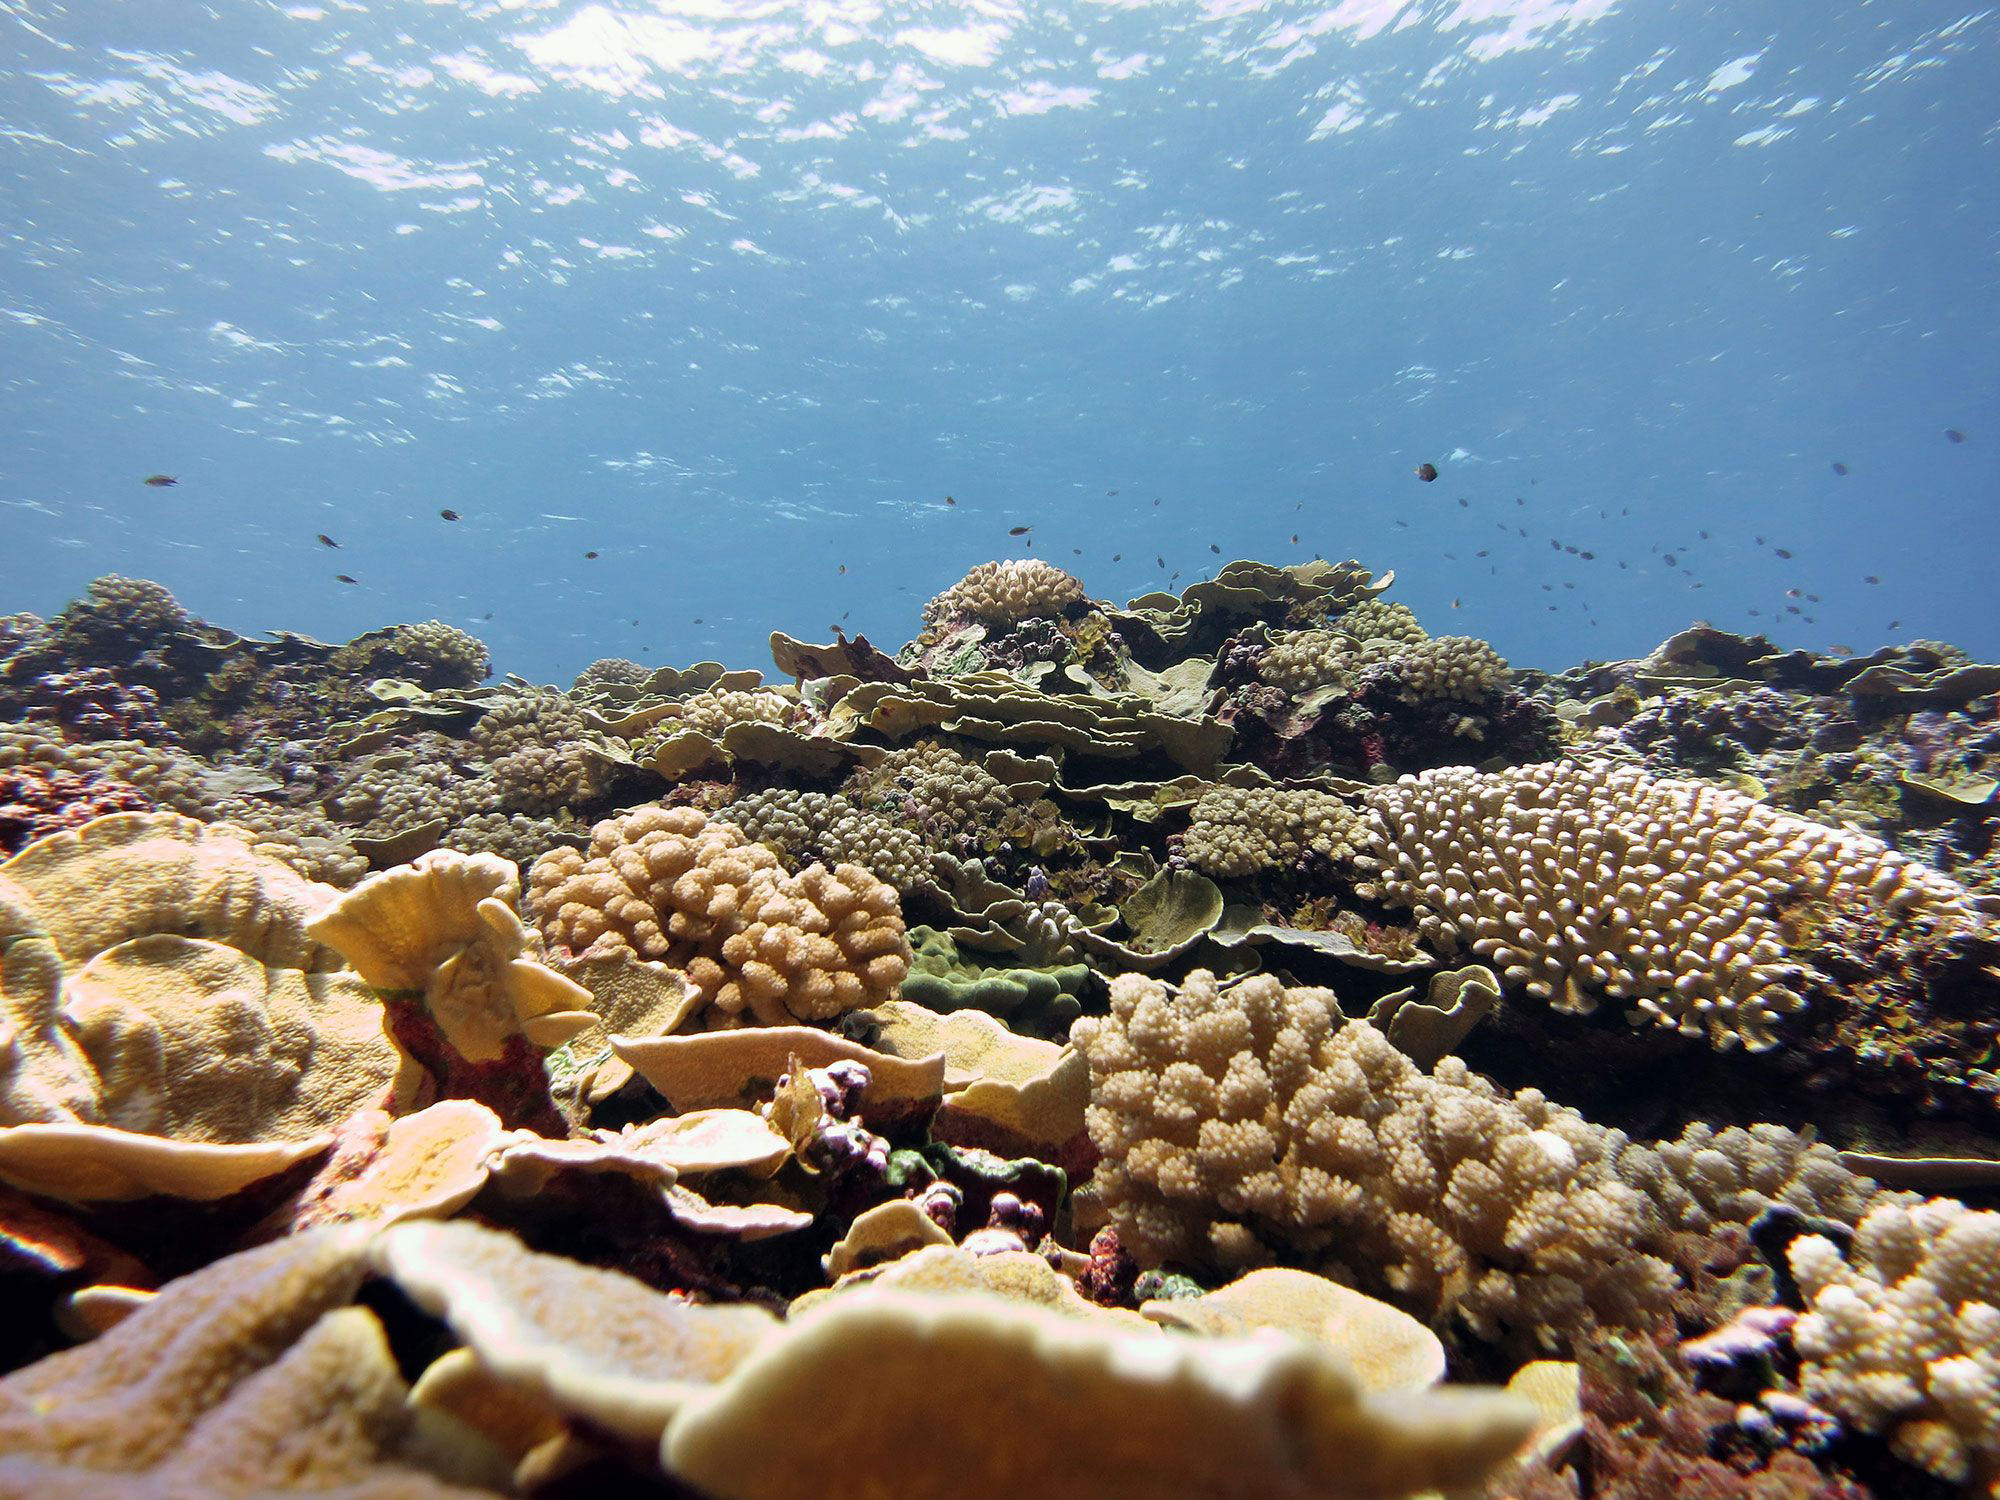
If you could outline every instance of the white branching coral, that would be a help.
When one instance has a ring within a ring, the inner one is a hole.
[[[2000,1485],[2000,1213],[1971,1210],[1956,1201],[1940,1199],[1912,1206],[1882,1203],[1864,1218],[1845,1257],[1830,1239],[1814,1234],[1792,1241],[1786,1255],[1807,1307],[1793,1329],[1804,1393],[1867,1432],[1887,1432],[1893,1449],[1911,1463],[1952,1484]]]
[[[960,614],[990,624],[1012,624],[1032,618],[1060,615],[1068,606],[1085,598],[1082,582],[1062,569],[1039,559],[1028,558],[990,562],[973,567],[959,582],[927,603],[923,618],[933,625]]]
[[[1631,1002],[1635,1016],[1725,1046],[1772,1047],[1780,1018],[1800,1007],[1803,969],[1788,952],[1782,919],[1794,909],[1871,910],[1883,917],[1971,928],[1979,921],[1963,888],[1862,833],[1813,823],[1711,784],[1657,779],[1632,768],[1561,762],[1483,773],[1456,766],[1407,777],[1369,793],[1369,845],[1356,864],[1373,876],[1363,893],[1414,910],[1419,931],[1448,950],[1467,945],[1514,984],[1568,1012],[1589,1013],[1602,995]]]
[[[1627,1141],[1530,1090],[1506,1096],[1449,1057],[1427,1076],[1365,1021],[1342,1021],[1329,990],[1283,987],[1274,977],[1258,975],[1225,992],[1199,969],[1176,991],[1138,974],[1112,981],[1110,1015],[1077,1021],[1071,1039],[1091,1065],[1088,1130],[1101,1155],[1094,1184],[1124,1243],[1145,1264],[1253,1265],[1280,1250],[1321,1262],[1350,1278],[1377,1280],[1415,1309],[1441,1321],[1455,1314],[1484,1337],[1541,1336],[1593,1319],[1626,1324],[1659,1312],[1676,1283],[1670,1266],[1637,1248],[1655,1235],[1658,1213],[1647,1196],[1618,1177],[1615,1160]]]

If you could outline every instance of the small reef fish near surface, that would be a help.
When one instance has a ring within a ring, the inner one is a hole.
[[[1414,475],[1422,482],[1430,483],[1437,479],[1439,472],[1433,463],[1427,461],[1418,465],[1413,471]]]
[[[341,544],[334,540],[328,535],[324,533],[318,533],[315,538],[320,544],[328,548],[339,548]]]
[[[458,522],[461,518],[460,514],[454,510],[450,509],[441,509],[438,514],[440,518],[448,522]]]
[[[147,486],[159,488],[176,486],[179,482],[178,477],[161,473],[157,473],[145,477],[141,482]]]

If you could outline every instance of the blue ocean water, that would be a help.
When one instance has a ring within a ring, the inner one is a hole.
[[[48,613],[105,571],[156,578],[215,623],[341,638],[392,620],[443,617],[488,639],[503,670],[563,681],[596,656],[768,666],[767,631],[909,638],[923,602],[977,562],[1033,548],[1109,599],[1194,581],[1228,558],[1360,558],[1435,631],[1484,635],[1519,666],[1636,654],[1697,617],[1814,647],[1935,636],[2000,659],[1992,594],[2000,505],[2000,11],[1918,0],[1743,5],[1536,0],[881,5],[640,0],[0,0],[0,382],[0,602]]]

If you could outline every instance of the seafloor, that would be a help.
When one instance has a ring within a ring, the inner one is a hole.
[[[1215,579],[1114,607],[1044,562],[980,566],[932,603],[904,649],[771,638],[776,673],[597,661],[567,690],[490,677],[483,645],[435,620],[329,645],[291,634],[248,640],[189,617],[159,585],[109,576],[54,618],[0,618],[0,1369],[0,1497],[470,1496],[947,1497],[1907,1497],[2000,1493],[2000,863],[1994,855],[2000,671],[1935,641],[1827,657],[1696,625],[1639,660],[1515,672],[1479,639],[1431,635],[1360,565],[1230,563]]]

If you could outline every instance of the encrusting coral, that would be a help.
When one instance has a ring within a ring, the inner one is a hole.
[[[1869,836],[1813,823],[1705,783],[1656,779],[1634,769],[1562,762],[1490,772],[1448,767],[1405,777],[1368,795],[1369,839],[1356,864],[1373,878],[1363,891],[1393,905],[1413,907],[1422,935],[1450,950],[1465,945],[1492,964],[1505,979],[1563,1010],[1588,1014],[1604,996],[1631,1002],[1636,1016],[1712,1042],[1761,1050],[1777,1045],[1781,1020],[1801,1007],[1804,972],[1789,952],[1784,918],[1796,907],[1865,912],[1880,924],[1911,923],[1968,931],[1980,925],[1962,887]]]
[[[822,1021],[891,997],[908,968],[909,950],[895,890],[859,866],[812,866],[792,875],[772,851],[695,809],[654,807],[596,824],[588,853],[563,849],[542,856],[530,871],[530,903],[552,948],[583,957],[625,952],[682,970],[701,995],[709,1025]]]
[[[0,1079],[0,1124],[67,1123],[109,1126],[190,1143],[304,1139],[332,1126],[387,1085],[397,1068],[376,1001],[307,931],[309,921],[339,895],[256,853],[238,837],[173,814],[114,814],[37,841],[0,867],[0,917],[6,940],[4,1037],[11,1044]]]

